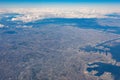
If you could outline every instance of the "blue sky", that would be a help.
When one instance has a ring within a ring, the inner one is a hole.
[[[44,5],[47,6],[45,4],[49,5],[53,5],[60,4],[60,6],[63,4],[69,4],[75,6],[77,4],[83,4],[81,5],[88,4],[86,5],[91,4],[101,4],[99,5],[103,4],[107,5],[106,4],[108,5],[109,3],[109,5],[114,4],[115,7],[117,3],[117,7],[120,3],[120,0],[0,0],[0,8],[3,7],[27,7],[25,6],[31,7]]]
[[[52,3],[50,2],[59,3],[71,3],[71,2],[75,3],[79,3],[83,2],[88,3],[120,3],[120,0],[0,0],[0,3],[24,3],[22,2],[31,3]]]

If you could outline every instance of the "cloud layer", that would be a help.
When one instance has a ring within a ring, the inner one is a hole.
[[[120,9],[118,8],[114,8],[108,9],[110,8],[105,8],[95,7],[97,8],[93,7],[81,7],[75,8],[75,7],[73,8],[16,8],[4,9],[0,9],[0,13],[2,14],[7,13],[17,13],[22,15],[17,16],[14,18],[12,18],[12,22],[13,21],[19,20],[25,22],[29,22],[41,19],[50,18],[105,18],[109,16],[105,16],[106,14],[117,13],[119,14],[120,13]]]
[[[0,28],[3,28],[5,26],[2,24],[0,24]]]

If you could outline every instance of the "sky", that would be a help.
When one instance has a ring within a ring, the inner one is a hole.
[[[26,5],[32,6],[30,5],[34,6],[33,5],[35,6],[37,3],[37,5],[41,5],[48,4],[46,5],[50,4],[52,5],[59,4],[72,4],[70,5],[75,4],[120,4],[120,0],[0,0],[0,7],[1,7],[5,6],[3,7],[8,6],[8,7],[11,6],[15,7],[20,6],[28,6]]]
[[[120,3],[120,0],[0,0],[0,3]]]

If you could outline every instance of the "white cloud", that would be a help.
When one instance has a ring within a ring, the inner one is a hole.
[[[32,26],[25,26],[27,25],[22,26],[18,25],[20,26],[16,26],[16,28],[32,28]]]
[[[0,24],[0,28],[3,28],[5,26],[2,24]]]
[[[17,13],[22,14],[24,15],[16,16],[18,17],[12,19],[12,21],[19,20],[23,21],[24,22],[29,22],[41,19],[48,18],[103,18],[108,17],[104,15],[114,13],[120,13],[120,9],[118,8],[114,8],[108,9],[108,8],[92,7],[75,7],[73,8],[18,8],[4,9],[0,9],[0,13],[7,13],[5,12],[10,13]]]

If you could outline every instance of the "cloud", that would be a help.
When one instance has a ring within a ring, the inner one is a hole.
[[[0,28],[3,28],[5,26],[2,24],[0,24]]]
[[[110,17],[105,15],[107,14],[116,13],[120,13],[120,9],[118,8],[114,8],[108,9],[108,8],[92,7],[79,7],[75,8],[77,7],[69,8],[56,8],[50,7],[52,8],[18,8],[4,9],[0,9],[0,13],[14,13],[23,14],[14,18],[12,18],[12,22],[13,21],[19,20],[25,22],[29,22],[42,19],[49,18],[103,18]]]

